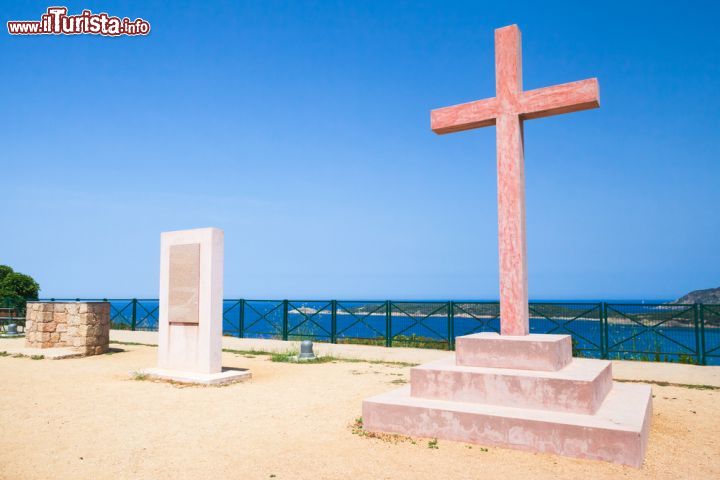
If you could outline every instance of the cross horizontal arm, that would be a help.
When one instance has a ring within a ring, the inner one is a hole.
[[[481,100],[437,109],[431,111],[431,129],[437,134],[444,134],[466,130],[494,125],[498,112],[498,103],[495,98]]]
[[[532,119],[590,109],[599,107],[599,85],[596,78],[584,80],[526,91],[520,95],[519,102],[521,110],[520,114],[523,119]]]

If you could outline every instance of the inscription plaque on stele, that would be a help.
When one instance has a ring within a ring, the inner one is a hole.
[[[199,324],[199,293],[200,271],[200,243],[193,244],[175,245],[170,246],[169,255],[169,286],[168,319],[170,323],[189,324]]]

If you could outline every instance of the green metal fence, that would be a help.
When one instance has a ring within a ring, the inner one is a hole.
[[[649,309],[645,304],[614,304],[605,306],[604,324],[605,324],[607,352],[610,358],[623,358],[629,355],[639,356],[656,361],[680,361],[686,363],[702,363],[704,355],[701,345],[702,331],[700,317],[700,309],[698,305],[662,305]]]
[[[702,352],[702,364],[720,364],[720,305],[714,305],[704,304],[699,306],[700,316],[700,349]]]
[[[223,302],[223,334],[240,337],[295,340],[308,338],[324,342],[448,349],[454,349],[455,337],[480,332],[500,332],[500,311],[498,302],[444,301],[272,300],[228,299]],[[720,364],[720,305],[700,304],[630,304],[599,302],[529,302],[530,332],[572,335],[574,355],[598,358],[680,362],[700,364]],[[157,330],[159,303],[157,299],[73,299],[44,299],[51,301],[105,300],[110,302],[112,328],[134,330]],[[24,321],[24,302],[3,301],[0,311],[0,329],[11,321],[22,325]]]
[[[24,299],[16,297],[11,297],[7,298],[0,298],[0,334],[5,333],[8,324],[14,324],[18,325],[18,331],[24,331],[25,319],[25,310],[26,302]]]

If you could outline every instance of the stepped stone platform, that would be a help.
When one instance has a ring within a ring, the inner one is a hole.
[[[650,386],[612,382],[612,363],[602,360],[572,358],[571,339],[566,335],[501,336],[490,332],[457,338],[455,355],[410,369],[410,386],[366,399],[363,403],[363,425],[366,430],[467,442],[606,461],[638,467],[642,465],[647,443],[652,406]]]

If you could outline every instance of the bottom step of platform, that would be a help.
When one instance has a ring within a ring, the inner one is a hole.
[[[598,411],[591,415],[419,398],[410,396],[410,386],[363,400],[363,427],[369,431],[392,433],[512,448],[538,452],[551,453],[572,457],[600,460],[637,467],[642,465],[647,442],[651,413],[651,389],[649,385],[613,382],[613,387]]]

